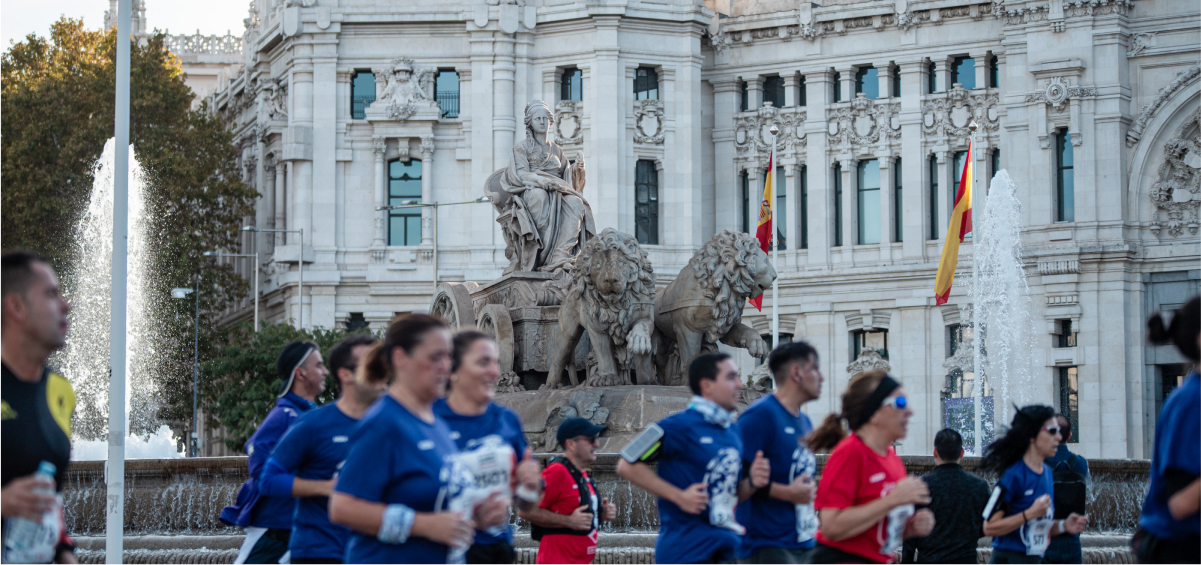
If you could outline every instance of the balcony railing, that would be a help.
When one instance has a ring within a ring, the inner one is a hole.
[[[374,102],[376,98],[375,94],[361,95],[356,95],[352,96],[352,118],[357,119],[365,119],[365,109]]]
[[[442,111],[442,118],[458,118],[460,103],[459,98],[460,94],[456,91],[442,91],[436,93],[436,100]]]

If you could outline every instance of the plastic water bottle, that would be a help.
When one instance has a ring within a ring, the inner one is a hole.
[[[6,532],[3,551],[3,562],[8,563],[48,563],[53,560],[61,531],[59,516],[61,501],[57,500],[53,484],[57,466],[47,461],[42,461],[33,477],[51,484],[49,488],[40,487],[33,490],[38,495],[56,497],[56,501],[50,510],[44,513],[40,521],[33,521],[22,518],[6,518]]]

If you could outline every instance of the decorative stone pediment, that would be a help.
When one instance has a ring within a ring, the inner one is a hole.
[[[582,121],[582,103],[575,101],[566,100],[558,103],[555,110],[555,120],[553,126],[555,142],[562,146],[567,145],[578,145],[582,143],[583,136]]]
[[[830,110],[828,116],[828,134],[831,148],[844,149],[859,149],[882,142],[899,139],[901,134],[899,114],[900,110],[899,103],[880,102],[867,98],[861,93],[846,107]]]
[[[1201,65],[1195,65],[1178,73],[1172,82],[1160,89],[1155,98],[1140,110],[1139,114],[1127,134],[1126,143],[1128,147],[1134,147],[1141,137],[1147,125],[1163,105],[1179,91],[1196,81],[1201,75]]]
[[[1201,110],[1195,110],[1191,116],[1178,128],[1173,138],[1164,145],[1165,161],[1158,169],[1157,180],[1151,187],[1150,197],[1156,208],[1153,222],[1150,228],[1153,233],[1163,239],[1163,231],[1166,227],[1166,236],[1174,238],[1183,236],[1186,227],[1190,237],[1195,237],[1201,225],[1198,216],[1201,205]]]
[[[1054,76],[1047,81],[1042,90],[1027,94],[1025,101],[1029,103],[1042,103],[1050,105],[1058,111],[1063,111],[1070,98],[1093,97],[1097,95],[1096,87],[1071,86],[1063,76]]]
[[[995,91],[969,91],[964,89],[957,83],[947,94],[945,98],[927,101],[923,106],[922,126],[924,134],[928,136],[945,136],[964,144],[970,139],[971,133],[969,126],[973,118],[986,134],[996,132],[999,127],[999,98]]]
[[[776,125],[780,129],[777,149],[781,151],[797,150],[806,147],[806,137],[804,129],[807,114],[805,110],[797,108],[780,109],[773,106],[769,101],[764,106],[751,114],[744,114],[735,120],[735,146],[739,155],[745,155],[753,151],[762,153],[770,150],[772,145],[771,126]]]
[[[870,371],[879,370],[890,371],[891,367],[889,361],[882,356],[879,352],[871,348],[864,348],[856,359],[847,366],[847,373],[853,376]]]
[[[413,59],[399,57],[392,60],[389,67],[372,69],[376,77],[377,89],[381,94],[377,98],[365,111],[368,120],[388,120],[403,121],[415,118],[436,120],[440,118],[441,112],[437,103],[432,97],[432,90],[434,79],[434,70],[415,67]]]
[[[635,133],[634,138],[635,143],[642,143],[662,145],[664,141],[664,114],[662,100],[641,100],[635,103],[637,104],[634,114]]]

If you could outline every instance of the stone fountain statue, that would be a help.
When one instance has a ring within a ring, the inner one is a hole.
[[[504,274],[539,271],[553,273],[560,272],[574,259],[588,239],[595,236],[596,230],[591,210],[582,193],[585,183],[583,154],[579,155],[574,163],[569,162],[559,146],[552,142],[548,135],[554,118],[548,104],[535,99],[527,105],[524,115],[526,138],[514,146],[511,164],[490,176],[485,186],[485,193],[496,207],[506,244],[506,256],[511,261]]]

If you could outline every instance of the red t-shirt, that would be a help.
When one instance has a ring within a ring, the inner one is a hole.
[[[597,527],[599,515],[594,513],[594,528],[588,536],[563,534],[544,535],[541,539],[536,559],[537,564],[588,564],[593,562],[596,552],[598,533]],[[580,506],[581,500],[577,485],[565,465],[556,463],[545,467],[542,476],[546,484],[540,507],[559,514],[570,515]],[[600,512],[600,504],[595,490],[589,485],[593,508]],[[589,477],[586,471],[580,470],[585,478]]]
[[[819,511],[824,508],[844,509],[869,503],[888,494],[906,475],[904,464],[890,445],[886,455],[881,456],[868,447],[857,434],[852,434],[837,445],[827,461],[820,479],[814,506]],[[829,540],[819,531],[816,539],[824,545],[880,563],[892,563],[896,547],[900,546],[906,523],[914,511],[913,505],[904,505],[896,508],[878,523],[856,536],[840,541]]]

